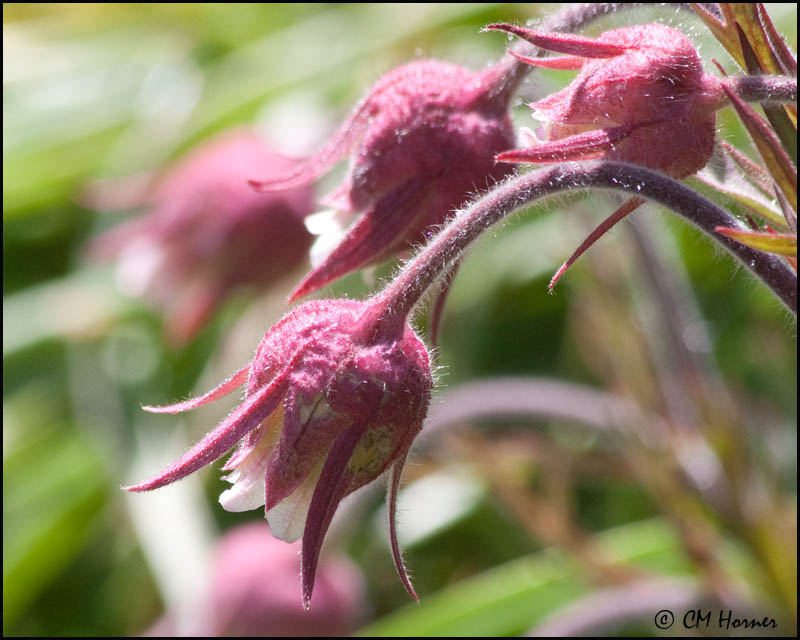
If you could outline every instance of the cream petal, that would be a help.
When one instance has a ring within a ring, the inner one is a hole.
[[[309,215],[304,218],[304,224],[309,232],[314,235],[322,235],[331,232],[342,231],[343,227],[341,219],[340,212],[334,209],[327,209]]]
[[[345,231],[329,231],[317,237],[309,251],[309,259],[312,267],[316,267],[323,263],[327,257],[331,254],[336,247],[339,246],[346,236]]]
[[[521,146],[533,146],[542,143],[543,139],[538,136],[536,132],[527,127],[520,127],[518,135]],[[537,130],[540,134],[544,135],[541,128]]]
[[[124,250],[119,259],[115,274],[118,285],[122,291],[131,296],[141,296],[147,292],[156,285],[158,274],[165,262],[166,256],[162,247],[147,239],[139,239],[132,243]],[[156,298],[159,292],[155,292]]]
[[[269,460],[279,440],[283,419],[283,410],[278,410],[265,420],[259,428],[263,430],[263,435],[258,442],[229,475],[222,478],[234,485],[222,493],[219,498],[219,502],[225,510],[235,512],[245,511],[259,508],[265,504],[265,479]]]
[[[346,235],[347,228],[352,221],[353,215],[352,213],[336,209],[326,209],[310,215],[303,220],[307,229],[312,235],[317,236],[309,252],[311,266],[315,267],[322,263],[341,242]]]
[[[293,542],[301,538],[303,534],[308,513],[316,485],[323,467],[326,455],[320,462],[294,491],[266,513],[266,518],[273,536],[287,542]]]
[[[531,105],[532,110],[531,117],[539,122],[544,124],[548,124],[552,122],[552,118],[548,114],[541,110],[535,107],[535,103]]]
[[[243,474],[238,470],[222,478],[234,484],[231,488],[224,491],[219,498],[219,502],[225,510],[232,512],[241,512],[256,509],[264,505],[265,501],[265,482],[264,473],[260,473],[260,481],[257,473]]]

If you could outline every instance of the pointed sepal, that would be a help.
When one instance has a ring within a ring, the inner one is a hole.
[[[416,602],[420,600],[414,589],[409,575],[402,558],[402,554],[399,546],[397,534],[397,503],[400,479],[405,460],[405,457],[395,463],[391,470],[391,476],[389,485],[388,504],[389,533],[392,556],[399,576],[404,586],[409,594]]]
[[[637,127],[633,125],[622,126],[593,130],[573,135],[562,139],[545,142],[532,147],[504,152],[497,156],[497,162],[520,163],[524,162],[539,163],[546,163],[595,158],[614,148],[614,146],[625,139]]]
[[[129,491],[136,492],[153,490],[179,480],[195,471],[219,458],[247,433],[255,428],[275,410],[284,397],[288,383],[288,374],[285,370],[268,385],[253,393],[221,423],[185,454],[159,474],[143,482],[123,488]]]
[[[554,275],[548,286],[548,290],[551,294],[557,282],[570,266],[588,249],[607,232],[621,220],[631,213],[642,204],[645,203],[643,199],[635,197],[628,200],[606,219],[591,233],[562,265]]]
[[[352,427],[339,436],[328,454],[316,485],[306,519],[301,554],[301,574],[303,601],[304,608],[308,610],[312,596],[321,546],[334,513],[340,501],[347,493],[349,480],[347,469],[351,456],[366,429],[366,425],[359,424]]]
[[[600,41],[573,34],[554,32],[541,32],[504,23],[489,24],[485,29],[503,31],[515,35],[540,48],[559,53],[586,58],[609,58],[624,54],[630,47]]]
[[[160,406],[143,406],[142,409],[151,413],[160,413],[175,414],[191,410],[198,407],[212,402],[228,394],[245,383],[249,374],[250,366],[249,364],[238,371],[227,380],[214,389],[201,396],[170,405]]]
[[[302,280],[289,297],[290,303],[319,289],[346,274],[368,265],[391,251],[399,240],[405,239],[407,231],[415,223],[415,218],[396,214],[399,208],[413,211],[422,196],[424,179],[416,179],[399,187],[381,199],[370,209],[364,213],[348,231],[344,238],[330,254]]]

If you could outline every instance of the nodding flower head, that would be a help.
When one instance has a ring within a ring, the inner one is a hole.
[[[175,413],[191,409],[216,399],[247,383],[246,397],[236,410],[178,461],[151,479],[127,488],[133,491],[146,491],[169,484],[216,460],[238,441],[239,445],[224,467],[233,486],[222,494],[219,500],[228,511],[244,511],[264,506],[273,536],[289,542],[302,538],[302,584],[305,605],[310,601],[320,547],[338,503],[351,492],[368,483],[391,467],[390,526],[392,547],[398,570],[410,594],[415,595],[401,561],[394,526],[394,508],[400,472],[414,437],[421,429],[433,385],[427,349],[404,320],[381,321],[375,304],[345,300],[322,300],[305,303],[287,314],[264,337],[252,362],[216,389],[199,398],[149,411]]]
[[[474,73],[457,65],[436,61],[417,61],[394,70],[379,80],[336,134],[316,156],[281,179],[253,181],[255,187],[265,191],[313,182],[349,151],[352,155],[351,167],[343,183],[322,201],[333,209],[311,218],[309,228],[330,229],[329,218],[344,213],[364,212],[346,233],[334,231],[334,241],[322,238],[312,251],[314,268],[290,297],[297,299],[350,272],[388,258],[422,241],[473,193],[486,188],[509,173],[511,166],[495,163],[496,154],[513,146],[514,134],[507,111],[510,89],[503,74],[494,69]],[[340,244],[326,254],[337,240]]]
[[[196,334],[231,293],[245,286],[262,288],[296,268],[305,258],[312,238],[303,225],[303,217],[311,211],[312,197],[310,188],[299,187],[287,191],[264,194],[255,193],[246,183],[254,167],[261,167],[265,173],[283,173],[292,166],[292,161],[272,153],[255,133],[236,131],[204,143],[169,168],[130,205],[147,208],[148,213],[95,238],[91,249],[96,258],[118,260],[117,276],[123,289],[132,294],[146,296],[165,310],[167,335],[176,344],[183,344]]]
[[[533,146],[499,154],[496,159],[506,162],[550,163],[599,158],[636,164],[662,172],[674,178],[684,178],[702,169],[711,157],[715,143],[715,110],[725,105],[724,90],[717,79],[703,72],[701,61],[692,43],[679,31],[661,24],[647,24],[622,28],[606,32],[596,39],[561,33],[543,33],[506,24],[494,24],[487,27],[516,35],[542,49],[566,54],[555,58],[532,58],[510,52],[522,62],[538,67],[579,70],[579,74],[565,89],[530,105],[543,125],[536,134],[525,131]],[[549,285],[551,291],[560,277],[597,239],[645,201],[634,196],[627,200],[594,230],[556,272]]]
[[[719,81],[703,72],[701,61],[692,43],[679,31],[661,24],[647,24],[622,28],[606,32],[596,39],[557,33],[542,33],[505,24],[495,24],[487,27],[512,33],[541,48],[567,55],[553,58],[530,58],[515,54],[522,62],[541,67],[580,70],[578,76],[563,90],[532,104],[533,117],[545,123],[538,143],[528,148],[500,154],[497,159],[509,162],[547,163],[598,157],[639,164],[681,179],[704,167],[713,152],[715,132],[715,110],[724,105],[724,94]]]

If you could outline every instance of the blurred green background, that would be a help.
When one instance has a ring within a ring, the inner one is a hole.
[[[179,419],[143,414],[141,404],[162,404],[212,386],[249,360],[264,331],[281,316],[288,283],[256,300],[237,298],[186,349],[169,349],[162,340],[160,315],[147,304],[118,293],[110,267],[87,261],[85,241],[128,215],[91,212],[79,204],[86,181],[132,175],[157,167],[218,130],[253,122],[286,154],[316,149],[379,75],[409,60],[430,55],[478,69],[501,56],[507,40],[478,30],[493,21],[524,22],[553,10],[554,4],[3,4],[3,622],[6,635],[128,635],[141,633],[178,599],[220,533],[237,523],[259,519],[261,513],[226,514],[216,502],[223,485],[215,468],[157,494],[127,496],[119,487],[152,472],[223,417],[230,405],[211,407]],[[569,271],[552,297],[545,293],[550,276],[588,231],[614,207],[610,198],[574,198],[520,214],[482,237],[467,258],[449,301],[437,363],[441,391],[495,376],[540,376],[611,392],[672,425],[669,448],[709,446],[729,482],[730,505],[697,496],[651,462],[665,458],[652,448],[547,417],[464,421],[424,438],[405,475],[401,538],[423,604],[410,606],[392,567],[382,523],[382,491],[364,491],[326,544],[349,553],[365,574],[369,598],[364,632],[395,635],[523,633],[594,589],[626,583],[612,567],[646,576],[680,576],[716,595],[719,582],[779,621],[779,634],[793,634],[796,614],[783,565],[796,563],[796,324],[764,288],[677,218],[651,208],[610,235]],[[587,33],[653,19],[668,21],[691,35],[703,55],[734,68],[696,18],[673,8],[651,8],[602,18]],[[532,73],[514,110],[519,126],[531,124],[525,102],[563,87],[570,73]],[[793,48],[796,44],[796,4],[769,8]],[[750,153],[746,138],[728,109],[720,115],[721,136]],[[331,287],[331,294],[363,296],[370,287],[358,273]],[[670,322],[676,318],[691,366],[676,369]],[[657,634],[650,614],[623,628],[628,633]],[[657,292],[652,268],[670,273],[672,295]],[[183,552],[165,561],[156,548]],[[337,184],[333,174],[319,188]]]

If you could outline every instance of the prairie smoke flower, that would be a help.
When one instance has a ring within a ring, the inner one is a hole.
[[[340,554],[327,555],[320,563],[311,611],[305,611],[294,594],[299,568],[300,543],[286,544],[273,537],[266,523],[252,522],[227,530],[214,549],[209,583],[197,601],[187,602],[184,610],[193,612],[187,628],[180,628],[179,614],[169,611],[143,634],[146,638],[185,635],[212,637],[246,636],[251,637],[323,637],[345,637],[355,630],[364,611],[364,581],[357,567]]]
[[[363,580],[356,567],[342,557],[328,557],[320,564],[311,611],[304,611],[295,594],[299,565],[299,544],[288,545],[273,537],[265,522],[244,525],[227,532],[218,544],[215,554],[208,606],[213,620],[208,636],[345,636],[355,631],[363,601]]]
[[[400,557],[394,525],[394,511],[400,472],[414,437],[421,431],[433,383],[427,350],[402,317],[382,315],[383,307],[371,303],[345,300],[322,300],[305,303],[288,313],[264,337],[251,364],[205,396],[165,407],[145,407],[152,412],[179,413],[212,401],[247,383],[246,397],[239,407],[190,451],[158,475],[127,490],[144,491],[165,486],[216,460],[238,442],[236,451],[223,467],[232,486],[219,497],[225,510],[241,511],[264,507],[273,536],[291,543],[302,537],[301,569],[304,604],[309,606],[320,548],[336,507],[343,498],[391,468],[390,497],[390,537],[397,568],[408,591],[414,594]]]
[[[450,63],[430,60],[414,62],[396,69],[380,79],[338,131],[318,154],[282,177],[251,182],[257,189],[270,191],[314,182],[345,154],[352,153],[352,163],[345,181],[322,201],[333,210],[317,214],[308,221],[310,229],[333,235],[334,242],[341,240],[331,252],[331,239],[324,235],[312,251],[312,270],[290,296],[290,301],[303,296],[352,271],[389,258],[421,242],[475,192],[486,188],[510,173],[511,166],[496,163],[495,155],[515,144],[513,130],[507,111],[512,87],[499,67],[476,73]],[[342,211],[349,217],[358,212],[363,213],[345,234],[341,229]]]
[[[722,86],[716,78],[704,73],[699,55],[690,41],[679,31],[662,24],[649,24],[626,27],[606,32],[594,39],[568,34],[539,32],[506,24],[492,24],[487,27],[516,35],[540,48],[567,55],[553,58],[531,58],[512,53],[523,62],[538,67],[580,70],[579,74],[564,90],[531,104],[533,116],[544,124],[535,134],[527,133],[533,142],[532,146],[499,154],[497,159],[506,162],[550,163],[594,158],[633,163],[657,170],[675,178],[684,178],[703,168],[713,154],[716,127],[715,111],[726,103]],[[554,276],[550,288],[569,266],[605,232],[645,201],[635,196],[626,202],[595,230]]]
[[[132,294],[146,296],[165,310],[167,335],[177,344],[183,344],[196,334],[231,293],[246,286],[262,288],[296,268],[306,255],[311,239],[301,220],[311,210],[312,196],[310,189],[301,187],[268,194],[255,193],[246,183],[255,166],[267,173],[282,173],[292,166],[292,160],[273,154],[255,133],[237,130],[208,141],[165,170],[136,204],[148,208],[146,214],[99,236],[92,244],[92,252],[97,258],[118,260],[117,276],[123,289]]]
[[[627,27],[605,32],[596,40],[568,34],[542,33],[509,25],[497,24],[486,28],[508,31],[544,49],[569,54],[558,58],[530,58],[519,56],[525,63],[543,67],[580,70],[578,76],[563,90],[532,104],[533,117],[543,122],[542,142],[528,148],[503,153],[499,157],[508,162],[557,162],[597,157],[642,165],[676,178],[687,177],[705,166],[713,151],[715,134],[715,110],[724,104],[724,95],[720,81],[703,72],[702,63],[693,45],[680,31],[661,24],[649,24]]]

